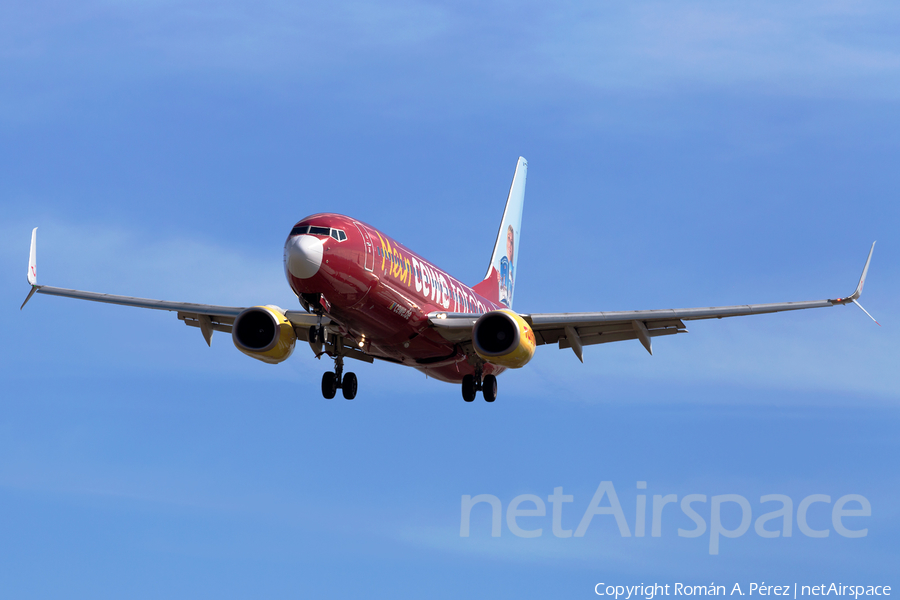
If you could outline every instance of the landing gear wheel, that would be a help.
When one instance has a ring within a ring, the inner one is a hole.
[[[474,376],[469,374],[464,376],[462,382],[462,393],[463,399],[467,402],[472,402],[476,396],[477,390]]]
[[[353,372],[349,372],[344,375],[341,384],[342,392],[345,399],[350,400],[354,399],[356,395],[358,382],[356,376]]]
[[[498,390],[496,377],[493,375],[486,375],[483,380],[482,387],[482,392],[485,402],[494,402],[496,399]]]
[[[335,373],[329,371],[323,374],[321,387],[322,389],[322,393],[325,399],[333,399],[335,396],[337,388],[338,387]]]

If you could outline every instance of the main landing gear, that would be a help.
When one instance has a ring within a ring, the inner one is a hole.
[[[352,371],[342,375],[343,367],[343,357],[337,356],[335,359],[335,372],[324,372],[322,379],[322,393],[325,399],[331,399],[335,397],[337,389],[341,389],[345,399],[350,400],[355,398],[357,392],[358,382],[357,377]]]
[[[481,368],[477,368],[475,375],[464,375],[462,383],[462,394],[463,398],[466,402],[470,402],[474,401],[478,391],[482,392],[483,397],[486,402],[493,402],[496,400],[498,389],[496,376],[488,374],[482,378]]]
[[[335,365],[334,372],[327,372],[323,374],[321,385],[322,395],[327,399],[333,399],[338,389],[342,390],[344,398],[350,400],[354,399],[357,393],[358,382],[357,377],[354,373],[350,372],[343,374],[343,357],[340,353],[342,348],[342,343],[339,338],[334,345],[335,350],[338,354],[334,357]],[[324,328],[319,325],[310,328],[309,336],[310,344],[317,357],[322,355],[325,339]]]

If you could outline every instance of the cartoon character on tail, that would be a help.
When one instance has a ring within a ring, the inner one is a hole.
[[[500,263],[500,270],[498,274],[499,299],[501,303],[510,308],[513,293],[514,279],[514,243],[515,233],[511,224],[507,229],[506,252],[506,256],[502,257]]]

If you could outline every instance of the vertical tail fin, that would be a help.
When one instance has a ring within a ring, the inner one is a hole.
[[[475,291],[487,298],[511,308],[513,301],[513,295],[516,276],[516,268],[519,251],[520,234],[527,172],[527,160],[520,156],[512,182],[492,255],[485,279],[474,287]]]

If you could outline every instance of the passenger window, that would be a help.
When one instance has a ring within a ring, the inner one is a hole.
[[[309,227],[307,226],[297,226],[292,229],[290,235],[297,235],[306,234],[308,231]]]

